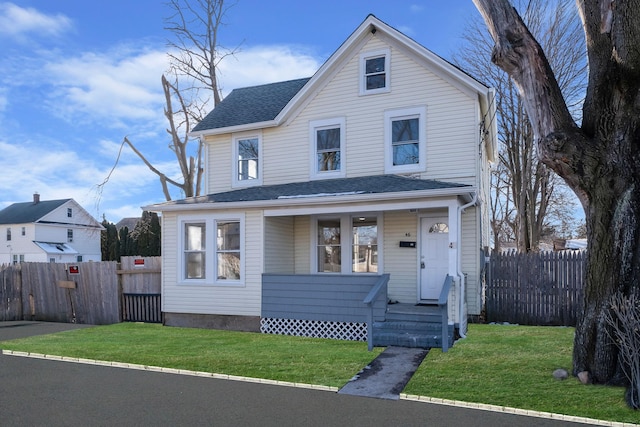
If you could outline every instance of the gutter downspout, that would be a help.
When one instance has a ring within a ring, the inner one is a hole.
[[[466,285],[464,275],[461,270],[462,232],[462,214],[466,208],[473,206],[477,203],[478,199],[477,191],[474,191],[472,199],[469,203],[458,207],[458,237],[458,243],[459,253],[457,265],[457,274],[460,279],[460,289],[459,308],[460,322],[462,325],[462,317],[464,313],[465,295],[465,291]],[[466,336],[461,327],[459,331],[461,338],[465,338]]]

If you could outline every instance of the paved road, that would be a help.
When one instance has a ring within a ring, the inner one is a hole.
[[[537,426],[546,427],[580,426],[574,423],[402,400],[398,401],[343,395],[333,392],[169,374],[4,355],[0,355],[0,423],[3,427],[40,425],[55,426],[182,426],[369,426],[476,426],[499,427]],[[25,336],[61,331],[78,326],[44,323],[0,322],[0,341]]]

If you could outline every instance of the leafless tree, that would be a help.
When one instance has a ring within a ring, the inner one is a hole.
[[[497,250],[502,241],[514,240],[519,251],[536,251],[547,231],[554,228],[551,224],[569,224],[576,206],[571,199],[563,196],[561,180],[537,158],[532,129],[521,98],[514,84],[505,72],[490,64],[493,41],[480,19],[474,19],[462,34],[466,43],[454,59],[457,63],[486,83],[496,88],[497,122],[500,137],[498,173],[499,180],[494,179],[492,184],[501,186],[493,189],[492,211],[494,240]],[[575,105],[582,99],[586,78],[586,63],[582,30],[579,19],[572,13],[568,0],[517,0],[515,6],[523,12],[523,19],[532,33],[541,40],[542,47],[547,51],[550,64],[561,82],[561,90]]]
[[[160,77],[165,98],[164,114],[168,122],[167,132],[170,139],[169,149],[173,152],[180,169],[181,178],[174,178],[155,167],[145,154],[126,136],[123,140],[121,147],[126,146],[130,147],[152,172],[159,177],[164,195],[167,201],[172,199],[169,185],[179,189],[183,197],[201,196],[204,169],[203,162],[203,143],[200,139],[192,140],[187,133],[203,118],[207,107],[213,102],[214,108],[221,100],[221,92],[218,80],[218,66],[223,59],[235,53],[238,49],[228,50],[220,45],[218,35],[219,30],[224,24],[224,17],[230,7],[224,0],[169,0],[167,4],[172,11],[171,15],[166,21],[166,28],[175,38],[168,41],[170,66],[166,74]],[[100,186],[104,186],[109,180],[108,176]]]
[[[576,327],[573,356],[573,370],[583,381],[604,384],[629,384],[625,374],[629,370],[612,338],[611,328],[604,319],[611,300],[618,293],[627,298],[638,298],[640,291],[640,161],[640,28],[640,2],[636,0],[624,2],[609,0],[577,0],[577,10],[582,20],[589,68],[588,85],[582,111],[582,122],[578,124],[572,114],[570,103],[563,98],[561,87],[542,48],[508,0],[473,0],[483,17],[495,43],[491,60],[508,73],[518,87],[531,123],[540,160],[562,177],[577,196],[585,210],[588,244],[584,305]]]

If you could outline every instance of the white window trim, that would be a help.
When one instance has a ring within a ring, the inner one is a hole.
[[[342,275],[379,275],[384,274],[384,259],[383,255],[384,241],[383,217],[382,213],[356,213],[354,214],[316,215],[311,216],[310,232],[311,238],[311,248],[310,252],[311,258],[311,274]],[[374,216],[377,218],[378,248],[378,272],[366,273],[354,273],[352,270],[353,257],[352,250],[353,245],[352,224],[353,218],[357,218],[362,216]],[[319,219],[335,219],[340,218],[341,236],[345,234],[343,230],[347,230],[347,237],[340,242],[342,256],[341,263],[341,272],[319,272],[317,251],[318,245],[318,237],[317,224]]]
[[[246,257],[244,239],[245,241],[245,217],[244,213],[229,215],[220,214],[208,215],[180,215],[178,218],[178,227],[177,276],[177,281],[178,285],[200,285],[229,287],[241,287],[245,286],[246,275],[245,262]],[[221,280],[217,278],[217,256],[216,233],[218,222],[227,222],[230,221],[235,221],[239,222],[240,234],[240,280]],[[184,235],[184,230],[185,224],[198,223],[204,223],[206,228],[205,253],[205,279],[188,279],[184,277],[184,250],[185,246]]]
[[[345,145],[346,131],[346,119],[342,117],[310,121],[309,126],[310,155],[310,179],[325,179],[345,177],[346,155]],[[339,126],[340,132],[340,169],[335,171],[318,171],[317,158],[317,144],[316,140],[317,134],[317,130],[324,128],[334,128]]]
[[[424,172],[426,169],[426,162],[427,158],[426,149],[426,137],[427,131],[426,124],[427,106],[414,107],[402,109],[385,111],[384,118],[385,157],[385,173],[390,174],[414,172]],[[393,165],[392,121],[414,117],[418,117],[419,121],[419,162],[416,164],[402,165]]]
[[[262,138],[262,132],[257,132],[233,134],[232,137],[232,164],[233,162],[232,171],[232,187],[248,187],[262,185],[263,179],[263,161]],[[248,180],[240,180],[238,177],[239,170],[238,169],[238,152],[239,140],[253,139],[254,138],[258,139],[258,175],[256,179]]]
[[[360,54],[360,66],[359,81],[360,79],[359,92],[360,95],[368,95],[391,92],[391,76],[390,63],[391,53],[390,49],[382,49],[380,50],[365,52]],[[385,56],[385,87],[381,88],[366,90],[366,60],[382,56]]]

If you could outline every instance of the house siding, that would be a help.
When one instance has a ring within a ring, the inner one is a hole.
[[[179,237],[175,233],[180,230],[180,216],[173,214],[167,214],[163,221],[163,270],[163,311],[171,313],[188,313],[251,316],[259,316],[260,312],[261,284],[261,276],[263,267],[262,254],[263,228],[262,213],[261,209],[245,212],[244,227],[244,285],[190,284],[180,283],[180,275],[178,259]],[[237,213],[225,211],[230,217]],[[204,218],[209,214],[197,213]],[[212,255],[208,253],[208,263]],[[185,215],[191,214],[184,211]]]
[[[307,274],[312,273],[311,268],[311,219],[307,216],[296,216],[294,222],[295,244],[295,274]]]
[[[480,292],[479,273],[480,243],[479,238],[478,223],[477,208],[468,208],[462,215],[462,249],[461,253],[462,261],[461,263],[462,273],[466,275],[466,294],[467,308],[470,315],[479,315],[481,311],[481,305],[479,297]]]
[[[418,248],[399,248],[399,241],[417,241],[418,223],[417,214],[406,211],[388,212],[384,214],[384,273],[389,273],[388,298],[403,303],[417,303],[417,266]]]
[[[422,178],[477,185],[476,173],[478,126],[477,101],[414,61],[402,50],[391,46],[391,92],[382,94],[359,96],[357,83],[359,78],[359,56],[355,54],[286,126],[264,129],[262,133],[263,185],[270,185],[309,180],[312,174],[310,169],[312,148],[309,136],[309,121],[334,118],[345,118],[346,126],[345,156],[342,160],[347,177],[385,174],[384,112],[380,107],[380,102],[384,102],[385,110],[391,110],[426,105],[426,151],[427,156],[426,169],[418,175]],[[210,169],[214,172],[209,174],[209,188],[212,193],[232,190],[232,134],[207,137]],[[389,47],[385,42],[375,37],[363,46],[362,51],[371,51]],[[416,84],[416,78],[423,80]]]
[[[293,274],[295,271],[295,262],[294,221],[294,217],[270,217],[265,219],[265,237],[263,250],[265,262],[265,273]]]

